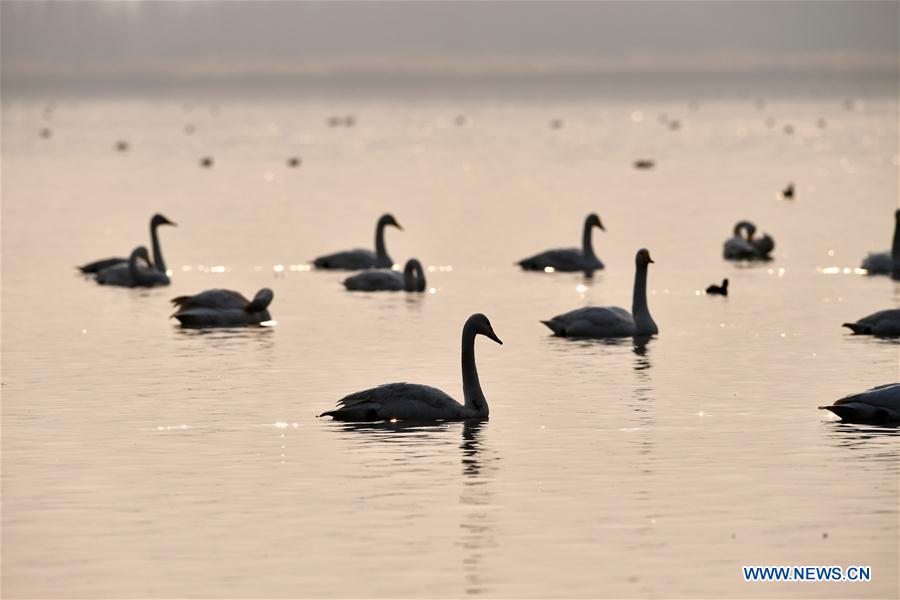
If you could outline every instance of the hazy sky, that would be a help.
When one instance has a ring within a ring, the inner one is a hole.
[[[112,78],[148,73],[154,76],[226,74],[230,70],[298,72],[378,65],[382,68],[483,68],[487,65],[528,68],[542,64],[568,63],[604,68],[672,63],[680,68],[738,68],[742,65],[872,65],[895,70],[900,49],[900,2],[821,2],[682,2],[274,2],[252,1],[220,2],[51,2],[2,0],[2,58],[6,83],[21,77],[76,77],[80,72]]]

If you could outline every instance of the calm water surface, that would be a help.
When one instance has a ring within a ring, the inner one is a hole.
[[[301,102],[62,101],[45,117],[45,101],[7,101],[2,112],[2,528],[3,597],[409,597],[897,597],[898,589],[898,430],[840,424],[816,406],[898,377],[898,343],[848,335],[839,324],[898,304],[899,284],[848,272],[869,251],[889,248],[898,193],[897,101],[873,94],[845,110],[842,97],[799,95],[772,98],[762,111],[748,98],[649,100],[576,99],[564,102],[327,99]],[[459,339],[463,320],[477,310],[489,316],[504,346],[479,339],[476,354],[492,420],[481,424],[354,426],[314,418],[347,393],[389,381],[428,382],[460,398]],[[371,243],[374,220],[385,210],[394,213],[406,231],[388,230],[388,248],[397,263],[415,255],[428,266],[429,294],[347,294],[340,274],[304,270],[314,256]],[[651,250],[650,307],[661,333],[646,346],[554,339],[538,320],[587,304],[630,306],[634,252],[642,246]],[[275,289],[272,329],[181,331],[169,317],[168,298],[213,287],[230,287],[250,296],[263,285]],[[160,290],[107,289],[75,274],[73,265],[148,244],[146,221],[158,211],[180,224],[160,231],[173,285]],[[512,263],[545,248],[578,245],[583,217],[598,211],[609,231],[594,233],[595,249],[608,268],[595,276],[522,273]],[[740,569],[743,564],[872,565],[869,584],[745,584]],[[776,239],[775,261],[747,268],[721,261],[721,246],[736,219],[750,219]],[[698,291],[727,276],[732,296],[709,298]],[[356,127],[327,127],[331,114],[355,114]],[[797,182],[797,200],[783,202],[776,194],[789,181]],[[660,125],[661,112],[683,120],[679,132]],[[632,169],[637,157],[657,160],[652,172]],[[299,170],[284,163],[292,154],[304,158]],[[197,166],[206,154],[216,158],[212,170]],[[114,151],[118,138],[131,142],[129,152]]]

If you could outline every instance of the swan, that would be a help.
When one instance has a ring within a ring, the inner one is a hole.
[[[895,225],[891,252],[871,253],[862,261],[862,268],[867,270],[869,275],[890,275],[895,279],[900,279],[900,209],[895,210]]]
[[[99,272],[96,276],[96,280],[99,284],[126,287],[151,287],[163,285],[167,285],[171,282],[165,272],[161,272],[155,269],[150,261],[147,249],[140,245],[131,254],[126,265],[114,265]],[[142,259],[151,268],[144,268],[138,265],[138,259]]]
[[[476,335],[483,335],[502,345],[501,341],[494,332],[490,322],[485,315],[477,313],[470,316],[463,327],[461,349],[464,404],[459,403],[441,390],[426,385],[405,383],[391,383],[351,394],[338,401],[338,408],[322,413],[319,417],[328,416],[341,421],[380,421],[384,420],[431,421],[474,419],[488,419],[489,407],[480,385],[475,360],[474,346]]]
[[[386,250],[384,240],[384,227],[391,226],[403,230],[391,214],[384,214],[379,219],[376,226],[375,244],[376,248],[375,253],[364,249],[359,249],[334,253],[316,258],[314,264],[316,268],[325,269],[356,270],[375,268],[389,268],[394,264]]]
[[[722,286],[711,285],[706,288],[706,293],[712,295],[719,295],[728,296],[728,291],[729,281],[726,277],[722,282]]]
[[[154,265],[164,273],[166,270],[160,248],[157,229],[160,225],[167,225],[176,226],[176,224],[160,214],[154,214],[150,221],[150,229],[154,260]],[[77,267],[82,273],[96,273],[115,265],[123,265],[128,262],[128,258],[109,258],[102,259]]]
[[[347,278],[343,283],[348,291],[392,291],[423,292],[426,288],[426,282],[423,267],[417,259],[408,260],[402,273],[387,269],[369,270]]]
[[[819,409],[831,411],[844,421],[866,423],[884,423],[900,421],[900,383],[894,383],[874,387],[863,392],[847,396],[836,401],[832,406],[820,406]]]
[[[841,326],[851,329],[854,334],[864,335],[885,336],[900,336],[900,309],[888,309],[874,313],[863,318],[854,323],[845,323]]]
[[[223,289],[211,289],[192,296],[180,296],[170,300],[178,309],[170,316],[178,319],[182,326],[191,327],[200,327],[257,325],[266,321],[270,321],[271,317],[267,309],[273,298],[273,291],[267,287],[259,290],[252,301],[248,301],[244,296],[237,292]]]
[[[649,264],[654,262],[647,249],[640,249],[635,257],[636,267],[633,295],[632,314],[619,307],[586,307],[574,310],[542,322],[553,331],[555,335],[565,337],[580,337],[601,338],[658,335],[658,328],[651,316],[648,308],[646,294],[647,269]]]
[[[728,260],[770,260],[770,254],[775,246],[774,239],[766,233],[762,238],[754,238],[756,226],[748,221],[739,221],[733,228],[733,237],[728,239],[724,244],[723,257]]]
[[[582,246],[580,250],[576,248],[557,249],[549,250],[522,260],[517,263],[525,270],[545,271],[548,267],[556,271],[570,272],[579,271],[591,271],[603,269],[604,265],[594,254],[591,238],[592,228],[596,227],[606,231],[600,219],[594,212],[586,217],[583,229]]]

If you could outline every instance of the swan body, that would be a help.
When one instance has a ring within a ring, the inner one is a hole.
[[[379,219],[376,225],[375,244],[376,248],[374,252],[364,249],[358,249],[339,252],[319,257],[313,261],[316,268],[325,269],[350,270],[358,270],[376,268],[389,268],[394,264],[386,250],[384,239],[384,229],[388,226],[392,226],[402,230],[402,228],[391,214],[384,214]]]
[[[640,249],[636,256],[636,269],[632,309],[631,313],[621,307],[585,307],[562,314],[542,322],[558,336],[566,337],[607,338],[658,335],[658,328],[649,311],[646,298],[647,265],[654,262],[646,249]]]
[[[724,242],[723,257],[728,260],[769,260],[770,254],[774,249],[775,245],[774,239],[768,233],[759,238],[754,238],[756,226],[748,221],[739,221],[734,227],[732,237]]]
[[[386,384],[349,395],[338,401],[338,408],[322,413],[319,417],[328,416],[341,421],[429,421],[487,419],[489,415],[489,408],[481,388],[475,363],[474,344],[477,335],[484,335],[499,344],[503,343],[495,334],[489,321],[483,314],[478,313],[469,317],[462,330],[462,366],[464,403],[461,404],[441,390],[427,385],[404,383]]]
[[[255,296],[253,301],[249,301],[241,294],[232,290],[218,289],[208,290],[192,296],[180,296],[172,299],[172,303],[177,307],[176,312],[171,316],[179,320],[182,326],[191,327],[228,327],[256,325],[272,319],[267,309],[274,296],[272,289],[262,288]]]
[[[900,209],[895,211],[895,227],[893,241],[891,250],[887,252],[877,253],[870,253],[862,262],[862,268],[866,270],[869,275],[890,275],[895,279],[900,279]]]
[[[119,264],[111,266],[97,273],[96,280],[100,285],[110,285],[124,287],[152,287],[166,285],[170,283],[169,277],[163,272],[156,270],[150,262],[146,247],[140,246],[133,251],[126,264]],[[144,261],[149,268],[142,267],[138,263],[139,259]]]
[[[391,270],[369,270],[347,278],[343,283],[348,291],[394,291],[423,292],[426,288],[426,282],[423,267],[417,259],[408,260],[402,273]]]
[[[156,214],[151,218],[150,225],[151,239],[154,257],[154,263],[163,273],[166,270],[159,243],[157,228],[161,225],[169,225],[176,226],[176,224],[160,214]],[[114,257],[95,261],[76,267],[83,273],[98,273],[103,270],[114,266],[127,264],[129,258],[122,258]]]
[[[818,407],[823,410],[828,410],[840,417],[844,421],[851,422],[880,424],[900,421],[900,383],[894,383],[874,387],[863,392],[847,396],[838,400],[833,405]]]
[[[728,296],[728,291],[729,281],[726,277],[722,282],[722,286],[711,285],[706,288],[706,293],[712,295],[719,295]]]
[[[854,334],[863,335],[886,336],[900,336],[900,309],[888,309],[874,313],[863,318],[854,323],[845,323],[841,326],[851,329]]]
[[[545,271],[548,267],[556,271],[568,272],[583,271],[591,271],[603,269],[605,264],[594,254],[591,235],[593,226],[605,231],[604,227],[597,214],[591,213],[585,219],[583,230],[582,248],[552,249],[521,260],[517,263],[525,270]]]

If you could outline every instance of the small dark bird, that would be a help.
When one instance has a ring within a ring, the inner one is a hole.
[[[681,121],[676,119],[673,119],[669,121],[668,125],[670,130],[675,131],[679,130],[681,127]]]
[[[460,127],[464,127],[467,123],[467,119],[465,115],[458,115],[455,119],[455,124]]]
[[[782,189],[781,195],[783,199],[793,199],[795,195],[795,188],[793,183],[791,181],[783,191]]]
[[[292,157],[287,160],[287,165],[292,168],[296,168],[300,166],[302,160],[298,157]]]
[[[45,127],[40,129],[39,134],[40,137],[46,139],[50,138],[52,134],[51,130]]]
[[[129,145],[127,141],[121,140],[116,142],[115,149],[120,152],[124,152],[128,151],[129,147]]]
[[[563,120],[559,118],[555,118],[550,120],[550,127],[553,129],[561,129],[563,126]]]
[[[818,118],[817,121],[817,126],[821,129],[823,129],[827,127],[827,122],[825,118]]]
[[[195,126],[191,124],[187,124],[184,128],[184,133],[187,135],[192,135],[195,131]]]
[[[652,169],[655,165],[655,161],[651,159],[640,159],[634,161],[633,166],[637,169]]]
[[[356,125],[356,117],[351,115],[347,115],[349,116],[345,116],[343,122],[346,127],[352,127]]]
[[[710,295],[719,295],[728,296],[728,289],[729,281],[726,277],[722,282],[722,286],[711,285],[706,289],[706,293]]]
[[[213,162],[214,162],[212,157],[203,157],[200,161],[200,166],[204,168],[210,168],[213,166]]]
[[[792,135],[794,132],[794,126],[790,124],[786,124],[783,128],[784,133],[788,135]]]
[[[336,116],[332,116],[327,119],[327,125],[330,127],[339,127],[342,123],[342,119]]]

